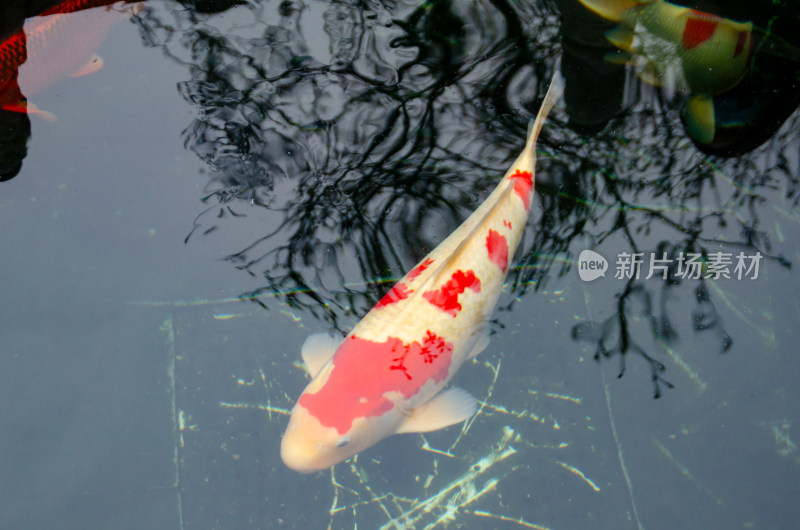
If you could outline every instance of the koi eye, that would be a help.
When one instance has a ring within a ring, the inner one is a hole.
[[[340,448],[344,447],[351,441],[350,437],[344,436],[337,441],[336,446],[336,447]]]

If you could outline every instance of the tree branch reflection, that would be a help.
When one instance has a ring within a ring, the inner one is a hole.
[[[234,266],[264,280],[263,288],[247,295],[257,300],[260,293],[281,293],[285,300],[339,326],[338,317],[349,312],[363,315],[401,274],[422,257],[477,206],[524,141],[526,120],[534,113],[569,29],[548,4],[493,2],[293,2],[248,4],[246,14],[232,22],[188,11],[170,13],[156,5],[140,18],[143,38],[189,68],[191,79],[179,85],[180,94],[197,109],[197,116],[184,132],[185,145],[213,168],[204,201],[210,206],[196,220],[187,240],[213,232],[217,225],[260,210],[276,227],[226,258]],[[772,235],[758,220],[773,197],[782,196],[792,209],[798,201],[797,116],[766,146],[738,159],[722,160],[700,155],[682,133],[677,111],[657,92],[643,87],[638,102],[591,138],[581,138],[557,115],[544,130],[540,160],[537,187],[540,216],[527,234],[510,279],[521,296],[572,270],[573,259],[582,248],[634,251],[708,253],[719,248],[758,250],[773,263],[789,267],[779,248],[772,252]],[[572,330],[574,339],[596,342],[596,358],[618,356],[623,374],[626,353],[635,352],[649,363],[657,397],[663,384],[664,365],[634,336],[632,325],[667,343],[675,339],[677,327],[669,320],[669,307],[684,304],[670,296],[681,284],[693,284],[695,330],[714,332],[722,352],[732,345],[704,280],[680,282],[672,270],[667,281],[621,281],[612,316],[597,323],[587,319]],[[570,119],[578,110],[567,107]]]

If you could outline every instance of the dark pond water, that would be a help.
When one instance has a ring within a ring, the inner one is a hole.
[[[0,528],[792,528],[800,517],[799,385],[800,131],[796,4],[701,2],[690,7],[755,24],[749,66],[730,87],[653,86],[607,55],[616,51],[603,34],[614,27],[575,2],[165,1],[83,10],[64,16],[62,41],[29,24],[54,2],[4,2],[0,28],[7,41],[27,17],[28,66],[19,66],[17,89],[4,77],[4,109],[28,96],[28,113],[1,111],[0,267]],[[522,147],[528,122],[556,69],[565,77],[566,92],[541,134],[532,217],[494,316],[490,348],[460,371],[454,382],[482,400],[479,413],[469,424],[429,434],[394,436],[331,471],[300,475],[282,466],[279,441],[295,399],[307,382],[298,351],[309,332],[349,330],[398,279],[480,205]],[[689,101],[713,104],[714,138],[697,139]],[[600,261],[589,249],[608,261],[604,277],[582,281],[579,262]],[[641,275],[625,276],[625,259],[640,252]],[[84,64],[93,73],[70,78]],[[33,60],[60,53],[50,64]]]

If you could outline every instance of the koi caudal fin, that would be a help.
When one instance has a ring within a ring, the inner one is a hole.
[[[564,90],[564,86],[563,79],[557,68],[535,119],[531,120],[528,127],[528,135],[525,148],[523,152],[523,156],[529,156],[535,161],[535,148],[539,134],[549,114],[562,95]]]

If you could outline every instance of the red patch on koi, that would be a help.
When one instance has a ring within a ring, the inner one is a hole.
[[[432,258],[427,258],[407,274],[407,279],[412,282],[415,279],[425,271],[433,262]]]
[[[439,289],[431,291],[427,291],[423,293],[423,297],[429,302],[450,315],[456,317],[458,312],[461,311],[462,307],[458,300],[459,295],[461,294],[468,288],[475,292],[480,292],[481,288],[481,283],[472,270],[463,271],[457,270],[452,274],[451,279],[444,283]]]
[[[506,220],[504,220],[503,223],[504,226],[509,229],[512,229],[512,223]]]
[[[738,34],[737,41],[734,52],[733,56],[734,58],[741,54],[744,49],[745,43],[746,45],[747,37],[749,32],[741,31]]]
[[[452,359],[453,344],[428,330],[421,343],[417,341],[407,344],[395,337],[389,337],[385,342],[374,342],[355,336],[348,337],[334,354],[333,367],[325,384],[318,392],[303,394],[297,402],[304,407],[325,426],[335,428],[340,435],[350,430],[355,418],[380,416],[393,408],[394,404],[383,395],[388,392],[398,392],[406,399],[416,394],[424,383],[432,379],[437,383],[443,381],[448,375]]]
[[[533,188],[533,176],[531,172],[521,171],[518,168],[515,173],[510,176],[509,178],[514,180],[514,190],[522,200],[526,208],[526,210],[530,208],[531,195]]]
[[[414,290],[409,289],[405,283],[399,282],[388,291],[379,301],[375,306],[375,308],[381,308],[407,298]]]
[[[508,246],[506,238],[496,231],[490,229],[487,236],[486,243],[489,259],[500,268],[502,272],[506,271],[508,264]]]
[[[700,11],[690,10],[691,14],[687,20],[682,37],[683,47],[688,50],[698,46],[713,36],[720,22],[721,18]]]

